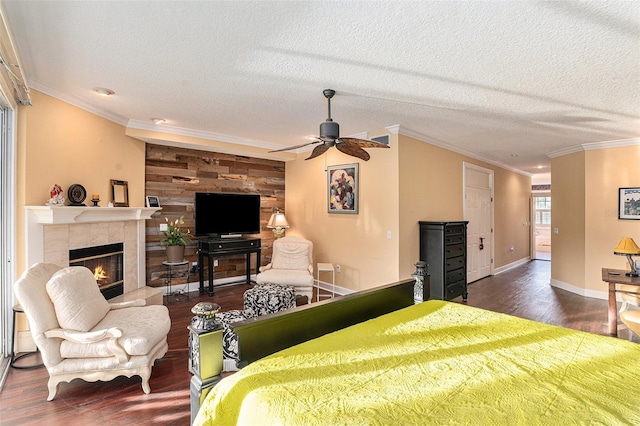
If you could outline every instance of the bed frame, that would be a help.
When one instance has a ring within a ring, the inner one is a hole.
[[[242,368],[252,362],[281,350],[326,334],[414,304],[414,289],[417,278],[398,282],[298,307],[284,311],[238,322],[232,324],[233,331],[238,335],[239,357],[238,367]],[[221,380],[222,366],[222,330],[200,332],[190,327],[189,347],[190,353],[189,371],[193,374],[190,385],[191,415],[192,422],[209,390]],[[423,292],[422,300],[429,300],[429,277],[421,274]]]

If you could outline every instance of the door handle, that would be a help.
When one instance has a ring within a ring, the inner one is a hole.
[[[483,243],[484,239],[485,238],[481,237],[480,238],[479,250],[483,250],[484,249],[484,245]]]

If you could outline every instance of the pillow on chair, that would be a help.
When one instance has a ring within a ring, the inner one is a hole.
[[[84,267],[67,267],[55,273],[47,283],[46,288],[48,294],[55,307],[56,316],[59,324],[62,328],[86,332],[91,330],[98,322],[102,320],[110,309],[110,305],[101,293],[93,274],[90,270]]]
[[[290,244],[281,244],[277,249],[278,251],[278,256],[273,256],[273,269],[300,270],[307,270],[309,266],[309,246],[305,244],[294,243]]]

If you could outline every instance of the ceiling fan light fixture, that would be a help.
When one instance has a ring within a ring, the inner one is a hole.
[[[112,90],[107,88],[100,87],[96,87],[92,90],[95,92],[99,95],[101,96],[108,97],[113,95],[116,93]]]
[[[327,141],[332,141],[339,138],[339,123],[332,121],[326,121],[320,124],[320,129],[319,133],[322,140]]]

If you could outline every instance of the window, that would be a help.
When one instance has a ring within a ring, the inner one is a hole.
[[[551,196],[545,196],[543,197],[534,197],[535,212],[535,216],[536,226],[545,227],[549,227],[551,224]]]
[[[14,139],[12,129],[13,111],[3,104],[4,99],[0,94],[0,313],[2,325],[0,329],[0,361],[6,362],[5,356],[9,355],[12,337],[11,320],[13,299],[12,294],[12,286],[14,279],[14,271],[13,258],[14,252],[15,230],[15,160]]]

